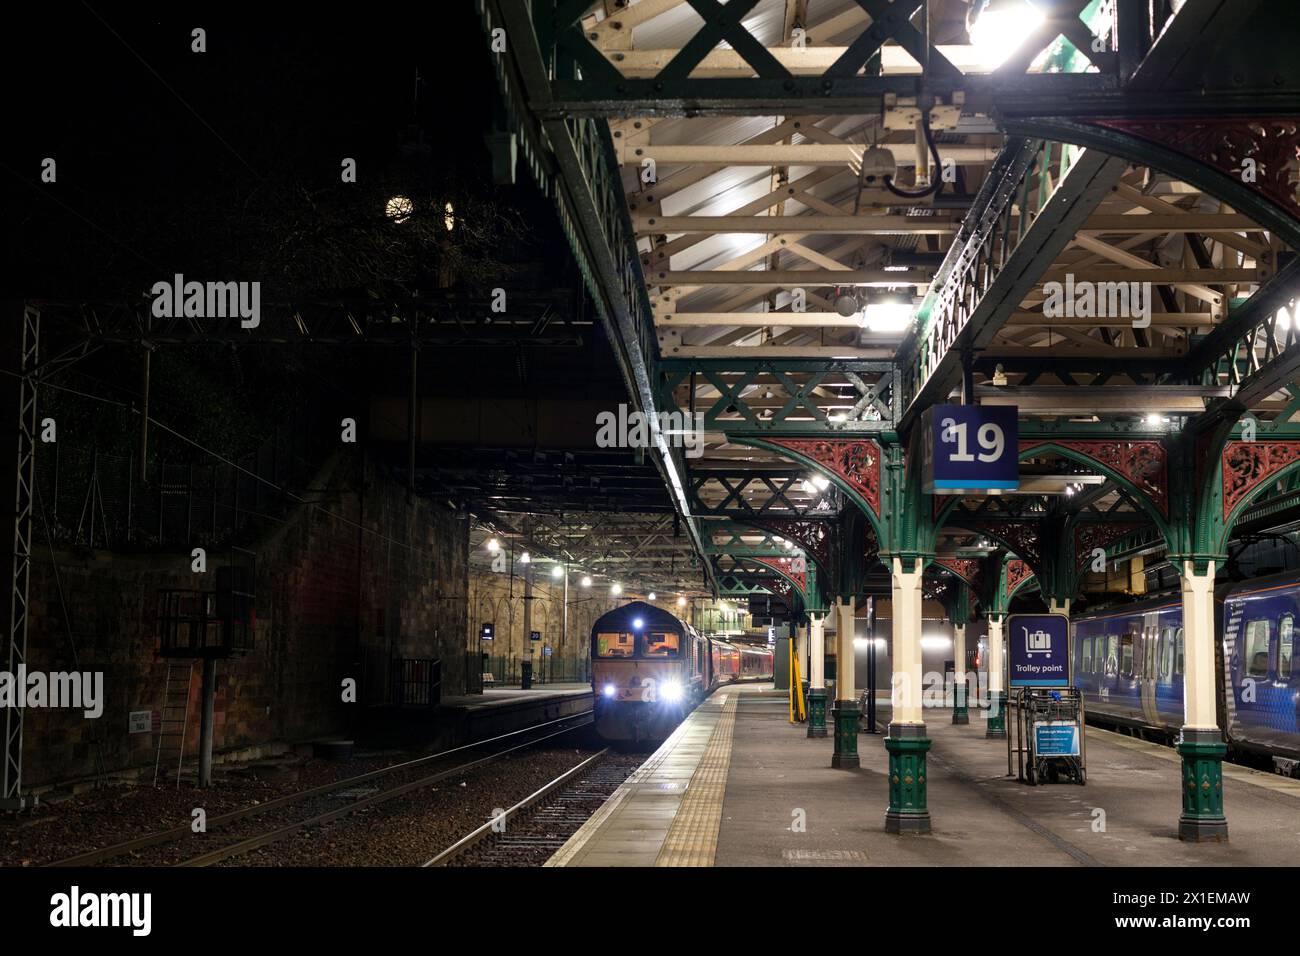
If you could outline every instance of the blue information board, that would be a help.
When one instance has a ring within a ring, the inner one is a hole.
[[[925,444],[923,490],[927,493],[989,493],[1017,489],[1019,484],[1018,435],[1018,410],[1015,406],[937,405],[925,412],[924,432]]]
[[[1008,687],[1061,687],[1070,685],[1069,654],[1069,620],[1064,614],[1020,614],[1007,618],[1006,633],[1009,666]]]
[[[1073,723],[1058,722],[1060,723],[1038,723],[1034,724],[1035,740],[1035,756],[1040,757],[1080,757],[1078,726]]]

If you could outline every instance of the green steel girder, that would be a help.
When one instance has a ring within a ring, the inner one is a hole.
[[[494,57],[499,89],[524,156],[544,192],[554,199],[560,222],[597,308],[634,405],[649,420],[657,453],[650,456],[663,476],[693,546],[698,552],[701,542],[696,520],[692,517],[684,480],[685,458],[682,449],[666,442],[657,422],[657,347],[652,310],[643,280],[634,229],[625,203],[620,170],[606,122],[548,111],[552,77],[576,77],[577,63],[551,43],[553,4],[539,3],[532,6],[512,0],[478,0],[481,20],[487,35],[500,26],[508,38],[505,52]],[[575,20],[582,11],[573,3],[564,4]]]
[[[584,37],[579,20],[592,4],[537,0],[533,4],[540,29],[556,47],[573,57],[582,66],[582,79],[556,75],[540,110],[547,116],[703,115],[710,114],[775,115],[879,111],[887,96],[913,97],[927,92],[947,98],[959,90],[979,99],[1051,95],[1067,98],[1086,90],[1098,93],[1119,88],[1121,59],[1105,39],[1117,27],[1120,37],[1147,44],[1139,13],[1127,4],[1124,23],[1089,16],[1091,27],[1079,17],[1100,7],[1094,0],[1049,0],[1059,29],[1038,31],[1015,52],[1001,71],[990,74],[962,74],[910,23],[922,0],[857,0],[870,17],[836,62],[819,76],[791,75],[741,23],[757,0],[734,0],[724,7],[713,0],[688,0],[701,18],[697,33],[655,77],[627,77]],[[691,77],[691,70],[722,39],[729,43],[757,75],[741,78]],[[917,60],[929,59],[928,76],[879,76],[873,66],[881,48],[889,39],[899,43]],[[1063,30],[1080,52],[1076,72],[1025,73],[1030,62],[1044,49],[1060,50],[1056,35]],[[1081,72],[1089,60],[1097,66],[1097,73]]]
[[[693,416],[702,412],[704,430],[783,435],[815,434],[830,426],[841,432],[874,434],[892,428],[897,415],[897,368],[892,361],[843,360],[820,361],[800,360],[690,359],[660,359],[662,404]],[[814,393],[829,380],[849,385],[850,394],[830,397]],[[696,400],[697,391],[702,384],[716,388],[718,396]],[[755,408],[751,403],[756,399],[783,402],[780,408]],[[828,407],[842,409],[843,421],[829,421]],[[679,388],[686,389],[684,404],[675,396]]]
[[[1077,152],[1046,140],[1011,139],[1003,148],[921,306],[917,326],[900,347],[903,401],[907,402],[898,430],[908,432],[926,408],[943,401],[961,378],[965,358],[986,347],[1027,294],[1126,170],[1127,162],[1096,151]],[[1060,170],[1052,177],[1047,176],[1056,161]],[[1013,207],[1020,211],[1013,223]]]
[[[1255,189],[1220,172],[1206,163],[1149,140],[1115,128],[1094,123],[1044,116],[1003,120],[1003,125],[1010,135],[1044,137],[1101,151],[1135,163],[1146,165],[1200,188],[1208,194],[1223,201],[1239,213],[1246,215],[1292,247],[1300,249],[1300,220]],[[1191,115],[1179,109],[1180,117],[1217,116],[1203,105]],[[1299,111],[1300,93],[1291,93],[1289,115],[1294,117]],[[1129,116],[1118,105],[1111,108],[1117,116]],[[1163,116],[1174,115],[1174,110],[1168,107]],[[1107,118],[1099,113],[1088,118]]]
[[[1244,304],[1194,346],[1186,359],[1186,381],[1213,386],[1225,379],[1234,389],[1232,396],[1211,408],[1203,418],[1235,417],[1293,382],[1300,370],[1300,327],[1289,321],[1284,326],[1278,322],[1278,311],[1300,296],[1300,257],[1295,257],[1278,272],[1275,277],[1249,297]]]
[[[842,502],[838,490],[831,486],[819,492],[816,498],[806,502],[792,497],[789,492],[803,485],[808,471],[788,467],[749,470],[713,468],[705,470],[690,470],[688,478],[691,507],[693,515],[728,517],[738,519],[763,515],[808,518],[833,518],[842,511]],[[701,498],[700,491],[711,484],[717,486],[725,495],[720,503],[709,504]],[[763,503],[755,505],[746,500],[745,495],[756,491],[766,493]]]

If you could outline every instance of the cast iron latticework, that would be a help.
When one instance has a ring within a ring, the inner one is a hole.
[[[858,439],[772,439],[771,444],[787,449],[816,462],[820,466],[840,478],[862,497],[876,515],[880,515],[881,448],[875,441]]]
[[[1003,542],[1016,554],[1035,567],[1041,566],[1042,558],[1039,546],[1039,524],[1033,520],[987,520],[973,521],[954,521],[957,526],[976,533],[987,534]]]
[[[1147,522],[1094,521],[1077,524],[1073,530],[1074,548],[1077,566],[1082,566],[1091,560],[1093,550],[1097,548],[1105,548],[1130,532],[1147,526]]]
[[[1223,495],[1222,511],[1225,521],[1236,505],[1247,497],[1254,489],[1287,466],[1300,460],[1300,441],[1261,441],[1231,441],[1226,444],[1222,457]]]
[[[802,594],[807,594],[806,570],[797,572],[792,569],[790,559],[786,558],[756,557],[750,559],[777,571],[790,580]]]
[[[1103,466],[1128,481],[1151,501],[1163,516],[1168,517],[1167,466],[1168,454],[1163,444],[1154,440],[1121,440],[1101,441],[1032,439],[1019,442],[1022,457],[1025,452],[1042,445],[1052,444],[1071,451]]]
[[[818,563],[824,572],[829,573],[831,565],[831,535],[829,525],[824,521],[763,516],[756,516],[737,519],[777,536],[793,542]]]

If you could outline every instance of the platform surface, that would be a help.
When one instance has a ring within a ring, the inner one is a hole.
[[[931,835],[886,834],[887,756],[881,736],[859,735],[860,769],[831,769],[832,738],[807,739],[805,725],[788,723],[786,697],[760,685],[724,687],[698,708],[548,864],[559,866],[1016,866],[1188,866],[1300,864],[1300,782],[1230,764],[1224,764],[1225,807],[1231,840],[1223,844],[1189,844],[1178,841],[1180,759],[1172,749],[1089,727],[1087,731],[1088,783],[1030,787],[1007,775],[1006,741],[985,739],[983,713],[972,708],[970,725],[953,726],[950,709],[927,710],[927,727],[933,743],[928,762]]]

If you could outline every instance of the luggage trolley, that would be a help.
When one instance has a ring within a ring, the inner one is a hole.
[[[1030,784],[1068,782],[1084,785],[1086,780],[1085,710],[1081,692],[1075,687],[1049,688],[1026,688],[1020,690],[1016,702],[1016,725],[1018,768],[1018,780]]]

